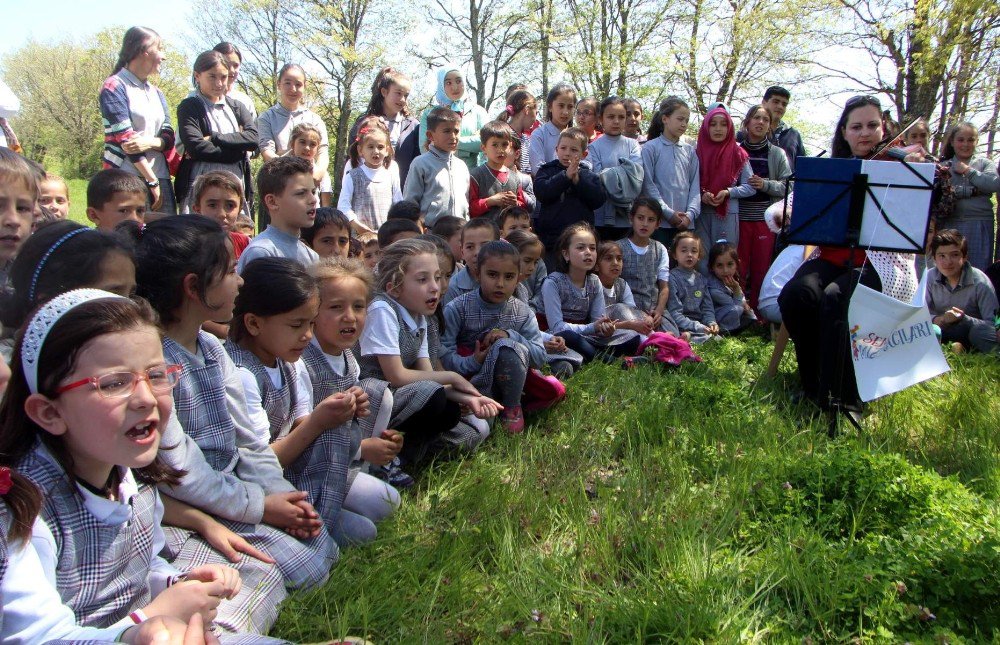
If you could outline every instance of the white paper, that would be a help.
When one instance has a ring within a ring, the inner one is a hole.
[[[866,197],[859,244],[863,247],[902,249],[915,253],[922,253],[925,240],[932,192],[930,188],[905,165],[897,161],[872,161],[864,160],[861,172],[868,175],[868,184],[889,220],[906,233],[913,242],[908,240],[897,232],[883,218],[875,201],[870,193]],[[910,163],[910,167],[932,185],[934,177],[934,163]]]
[[[859,394],[864,402],[891,394],[949,371],[949,367],[932,326],[930,314],[925,305],[926,271],[912,303],[905,303],[861,285],[856,287],[849,306],[848,317],[852,357]]]

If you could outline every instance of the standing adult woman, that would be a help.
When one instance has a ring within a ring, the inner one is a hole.
[[[228,96],[230,67],[227,58],[213,49],[200,53],[193,66],[195,93],[182,101],[178,107],[177,116],[180,137],[184,145],[184,156],[178,171],[175,185],[176,197],[183,213],[190,212],[190,206],[187,202],[192,184],[200,176],[215,169],[229,171],[242,179],[245,197],[244,208],[248,218],[252,212],[253,185],[247,153],[256,151],[258,135],[255,122],[246,107],[236,99]]]
[[[153,210],[175,214],[176,206],[166,153],[173,153],[175,135],[169,119],[169,112],[163,92],[149,81],[149,77],[158,73],[164,57],[160,36],[151,29],[143,27],[131,27],[125,33],[113,73],[104,83],[99,96],[105,138],[103,158],[105,168],[116,167],[140,176],[145,181],[150,193],[150,203]]]
[[[480,129],[490,120],[485,109],[477,104],[468,93],[463,72],[457,65],[449,64],[439,69],[437,73],[437,85],[434,103],[424,111],[421,117],[420,130],[422,134],[427,132],[426,122],[428,114],[436,107],[448,107],[462,116],[458,149],[455,154],[472,170],[478,165],[481,152]],[[425,139],[421,144],[421,150],[426,150],[427,143]]]
[[[916,292],[917,282],[913,254],[869,251],[820,246],[820,257],[805,262],[781,292],[779,302],[783,320],[795,345],[803,396],[826,410],[834,400],[848,412],[860,412],[862,405],[857,389],[852,361],[848,353],[847,310],[855,287],[859,283],[908,303]],[[831,149],[833,158],[865,158],[881,142],[884,133],[880,101],[875,97],[857,96],[848,100],[836,127]],[[907,161],[920,161],[924,156],[920,152],[907,155]]]
[[[329,143],[326,126],[320,116],[308,108],[305,103],[307,78],[303,69],[299,64],[288,63],[279,70],[278,79],[279,102],[260,115],[257,120],[258,141],[261,154],[265,161],[288,153],[291,147],[291,133],[295,126],[301,123],[313,124],[319,131],[321,136],[320,148],[314,163],[314,178],[318,186],[328,172],[329,160]]]
[[[378,116],[389,133],[390,142],[393,147],[393,159],[398,166],[400,177],[400,187],[404,186],[409,167],[413,159],[421,153],[419,142],[419,120],[411,115],[408,108],[408,99],[411,89],[411,82],[409,78],[391,67],[386,67],[379,72],[372,85],[372,95],[365,113],[356,120],[350,131],[349,141],[354,142],[357,138],[361,123],[366,117]]]
[[[952,185],[956,198],[953,215],[945,221],[947,227],[956,229],[965,236],[968,244],[968,261],[974,267],[984,272],[993,262],[994,246],[996,230],[995,209],[991,197],[1000,190],[1000,179],[997,172],[997,167],[988,157],[975,155],[979,130],[973,123],[963,122],[952,127],[946,135],[941,157],[950,167]]]

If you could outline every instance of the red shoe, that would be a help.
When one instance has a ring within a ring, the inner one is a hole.
[[[512,408],[506,409],[501,413],[500,420],[501,424],[505,427],[508,433],[513,434],[519,434],[523,432],[525,426],[523,412],[521,406],[516,406]]]

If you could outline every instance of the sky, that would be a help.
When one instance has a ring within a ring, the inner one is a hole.
[[[183,47],[192,26],[187,20],[193,0],[168,0],[158,3],[148,1],[139,3],[131,0],[0,0],[0,57],[18,48],[30,40],[53,41],[76,34],[82,38],[108,27],[147,26],[157,31],[169,42]],[[796,103],[793,95],[792,112],[805,116],[818,125],[836,121],[842,101],[841,97],[815,101],[803,100]],[[826,145],[824,140],[806,141],[809,148]],[[39,20],[39,7],[44,3],[45,20]]]

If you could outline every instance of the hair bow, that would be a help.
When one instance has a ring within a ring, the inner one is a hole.
[[[13,485],[11,473],[11,468],[4,466],[0,468],[0,495],[6,495],[11,489]]]

